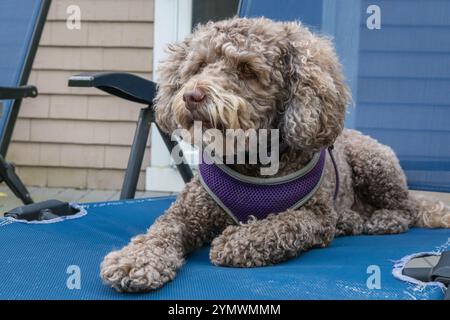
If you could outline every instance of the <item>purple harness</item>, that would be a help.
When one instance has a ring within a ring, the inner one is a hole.
[[[282,177],[264,178],[249,177],[241,174],[222,164],[208,164],[203,161],[199,166],[199,174],[201,182],[207,191],[213,198],[237,223],[241,222],[246,223],[252,215],[257,219],[263,219],[272,213],[279,213],[291,208],[294,209],[300,207],[309,199],[313,196],[321,184],[324,173],[326,150],[322,148],[305,167],[298,171]],[[336,185],[334,199],[335,201],[337,196],[339,183],[339,178],[336,163],[330,148],[329,152],[336,174]]]

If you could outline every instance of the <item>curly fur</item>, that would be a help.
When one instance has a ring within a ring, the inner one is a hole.
[[[106,256],[101,266],[101,275],[105,282],[119,291],[137,292],[157,289],[173,278],[189,252],[211,241],[210,259],[216,265],[240,267],[252,267],[269,265],[289,259],[310,248],[327,246],[335,236],[358,234],[384,234],[404,232],[411,226],[450,227],[450,210],[441,203],[412,197],[407,188],[405,176],[393,151],[375,140],[356,131],[343,129],[346,106],[350,99],[333,46],[327,38],[313,34],[300,24],[275,22],[267,19],[233,19],[199,26],[194,33],[183,42],[169,46],[168,58],[160,64],[160,79],[156,105],[156,116],[159,126],[169,133],[179,127],[190,129],[194,120],[199,120],[211,127],[222,129],[231,128],[249,129],[278,128],[289,148],[281,154],[279,175],[284,175],[298,169],[308,162],[316,150],[333,144],[340,174],[340,193],[335,207],[332,201],[336,181],[331,162],[327,157],[324,180],[316,194],[301,208],[272,215],[265,219],[238,225],[218,206],[196,178],[186,186],[172,206],[151,226],[146,234],[136,237],[125,247]],[[206,95],[207,101],[194,112],[188,111],[182,98],[185,92],[199,87]],[[234,165],[234,169],[249,175],[259,175],[259,165]]]

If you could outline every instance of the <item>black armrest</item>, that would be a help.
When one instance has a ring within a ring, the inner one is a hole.
[[[94,87],[113,95],[127,100],[144,104],[151,105],[156,93],[156,87],[155,83],[135,75],[124,73],[84,73],[70,77],[68,85],[71,87]]]
[[[28,85],[30,86],[10,87],[0,87],[0,100],[13,100],[26,98],[30,97],[34,98],[38,95],[38,91],[36,87],[34,86]]]

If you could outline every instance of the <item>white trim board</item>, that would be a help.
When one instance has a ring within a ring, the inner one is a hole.
[[[155,0],[154,34],[153,55],[153,80],[157,82],[158,78],[157,69],[158,62],[165,56],[165,48],[168,43],[180,41],[191,33],[192,17],[192,0]],[[159,191],[178,192],[183,188],[184,183],[180,175],[171,163],[171,159],[166,147],[159,133],[154,125],[152,125],[151,132],[151,166],[146,168],[146,174],[145,189],[148,191]]]

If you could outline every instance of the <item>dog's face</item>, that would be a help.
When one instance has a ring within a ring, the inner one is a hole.
[[[204,128],[231,129],[280,129],[280,135],[287,144],[296,149],[317,149],[331,144],[342,130],[346,107],[349,97],[333,47],[328,40],[314,35],[307,29],[296,23],[282,23],[264,19],[233,19],[208,24],[198,27],[192,35],[183,42],[169,46],[167,59],[159,65],[159,88],[155,103],[157,122],[163,130],[170,132],[179,127],[190,130],[195,121],[202,121]]]

